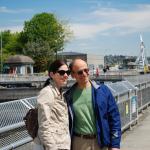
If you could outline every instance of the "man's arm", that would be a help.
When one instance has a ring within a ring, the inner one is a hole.
[[[121,133],[121,123],[119,110],[116,102],[110,90],[108,89],[109,90],[108,95],[108,119],[110,130],[110,139],[111,141],[110,146],[110,150],[118,150],[120,149]]]

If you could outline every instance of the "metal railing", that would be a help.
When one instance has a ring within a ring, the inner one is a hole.
[[[41,81],[45,81],[48,77],[48,75],[40,75],[42,76],[38,75],[34,75],[36,74],[30,75],[24,75],[14,74],[16,75],[10,74],[1,74],[0,78],[0,82],[18,82],[23,81],[21,82],[29,81],[27,82],[32,81],[32,82],[35,81],[40,82]]]
[[[23,99],[10,102],[1,103],[0,106],[0,144],[0,150],[4,150],[13,149],[17,147],[32,141],[32,139],[28,134],[26,130],[23,118],[29,109],[35,107],[36,105],[36,97],[30,97],[32,98]]]
[[[25,128],[25,125],[23,121],[23,118],[28,110],[31,108],[36,106],[36,101],[37,97],[32,97],[30,98],[18,100],[11,102],[0,103],[0,150],[3,150],[14,149],[17,147],[25,144],[32,141],[32,139],[28,134]],[[150,83],[148,79],[147,81],[143,82],[136,83],[136,86],[131,83],[127,81],[123,81],[114,83],[110,83],[106,85],[109,87],[113,94],[117,102],[121,116],[122,130],[123,131],[126,129],[131,127],[133,123],[135,123],[139,118],[139,113],[146,107],[150,104]]]
[[[36,73],[32,74],[25,75],[19,74],[0,74],[0,82],[12,82],[27,81],[42,81],[44,82],[48,77],[48,75],[44,73]],[[120,70],[112,71],[110,70],[105,73],[103,72],[100,72],[99,76],[100,78],[104,78],[109,79],[114,77],[117,78],[115,77],[122,78],[124,76],[130,76],[137,75],[137,71],[135,70]],[[96,74],[90,73],[91,78],[93,76],[94,78]]]

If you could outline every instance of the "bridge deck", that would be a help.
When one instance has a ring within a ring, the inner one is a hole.
[[[122,140],[121,146],[121,150],[150,150],[150,108],[148,108],[145,113],[140,120],[138,124],[134,127],[133,128],[131,131],[128,131],[123,135]]]

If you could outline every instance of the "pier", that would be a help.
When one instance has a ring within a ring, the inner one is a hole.
[[[139,76],[132,76],[124,77],[123,81],[111,82],[104,83],[109,87],[113,94],[117,102],[119,109],[121,117],[122,129],[122,133],[123,133],[121,145],[121,150],[149,150],[149,141],[150,130],[149,126],[150,118],[150,107],[149,109],[150,101],[150,75],[143,75]],[[1,120],[0,127],[0,150],[18,149],[19,150],[29,149],[30,150],[32,149],[32,138],[28,134],[25,128],[25,125],[23,121],[23,118],[29,109],[36,106],[37,96],[21,99],[15,100],[13,101],[0,103],[0,116]],[[98,77],[96,80],[98,81]]]
[[[137,125],[132,127],[132,129],[127,131],[123,134],[122,139],[121,146],[121,150],[149,150],[150,148],[150,141],[149,143],[150,137],[150,108],[149,108],[143,112],[143,117],[142,115]]]

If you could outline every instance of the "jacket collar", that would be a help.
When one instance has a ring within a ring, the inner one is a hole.
[[[77,82],[70,87],[72,88],[68,88],[70,89],[65,93],[68,93],[69,91],[70,95],[72,92],[72,90],[73,92],[76,87],[78,83]],[[97,89],[101,86],[99,85],[94,81],[91,81],[90,79],[90,82],[92,86],[93,87],[95,88],[93,89]],[[70,93],[70,92],[71,92],[71,93]]]
[[[94,81],[92,81],[90,80],[91,83],[94,88],[97,89],[101,86]]]

